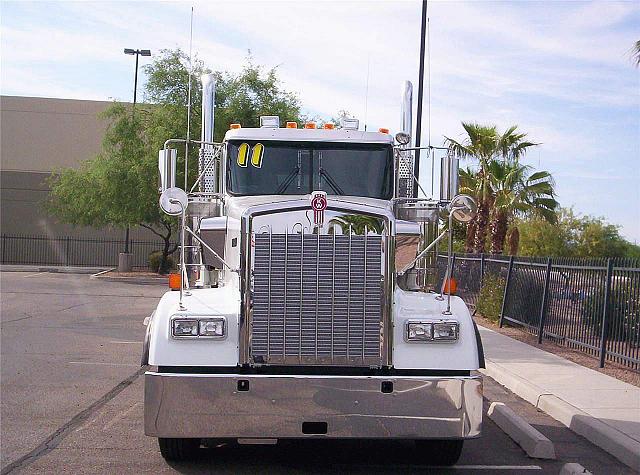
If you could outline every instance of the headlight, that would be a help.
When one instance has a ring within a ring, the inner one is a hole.
[[[433,328],[432,323],[424,322],[409,322],[407,328],[407,339],[410,341],[427,341],[432,340],[433,332]]]
[[[207,316],[197,317],[191,316],[187,317],[177,316],[171,320],[171,335],[175,338],[213,338],[220,339],[226,337],[226,321],[224,317],[215,317]]]
[[[225,333],[225,322],[223,318],[216,318],[214,319],[203,319],[199,321],[199,336],[223,337]]]
[[[438,323],[433,323],[433,336],[434,340],[442,340],[449,341],[458,339],[459,327],[458,322],[442,322]]]
[[[198,320],[185,319],[177,320],[178,319],[172,321],[172,335],[175,337],[192,337],[198,335]]]
[[[456,341],[459,337],[459,323],[456,321],[441,320],[439,321],[408,321],[406,325],[406,340],[410,342],[423,342]]]

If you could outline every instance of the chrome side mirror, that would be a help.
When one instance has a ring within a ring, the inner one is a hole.
[[[457,195],[459,187],[459,158],[447,155],[441,158],[440,192],[440,197],[441,201],[450,201]]]
[[[448,209],[454,219],[461,223],[467,223],[473,220],[477,213],[477,205],[475,201],[470,195],[460,194],[454,197],[449,204]]]
[[[161,193],[171,188],[175,187],[176,177],[177,149],[167,149],[159,150],[158,164],[159,178],[159,192]]]
[[[171,216],[177,216],[182,214],[184,210],[186,210],[188,203],[188,196],[186,192],[180,188],[172,187],[163,191],[160,197],[159,204],[161,209],[167,214]]]

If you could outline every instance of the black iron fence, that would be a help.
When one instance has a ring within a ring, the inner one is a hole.
[[[123,251],[125,244],[124,240],[93,239],[69,237],[27,236],[1,234],[0,240],[0,249],[1,263],[6,264],[41,265],[70,266],[105,267],[117,267],[119,253]],[[158,242],[130,240],[130,251],[133,255],[133,268],[148,268],[148,259],[150,252],[162,250],[163,246],[162,240]]]
[[[599,359],[601,368],[609,360],[640,370],[640,259],[611,258],[605,259],[563,258],[535,258],[500,256],[477,254],[455,254],[453,265],[453,275],[458,285],[458,293],[469,305],[476,306],[484,284],[490,281],[495,289],[496,281],[502,294],[499,320],[501,327],[505,321],[520,326],[538,337],[540,343],[545,339],[585,352]],[[447,257],[440,254],[438,261],[440,282],[444,275]]]

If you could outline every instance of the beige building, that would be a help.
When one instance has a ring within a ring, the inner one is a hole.
[[[73,245],[76,241],[94,239],[115,241],[124,239],[124,230],[77,227],[59,223],[44,210],[43,203],[49,191],[46,182],[52,171],[67,167],[77,167],[82,161],[93,158],[99,151],[107,124],[97,116],[109,106],[110,102],[9,96],[0,96],[0,231],[3,237],[2,262],[26,261],[41,264],[49,264],[54,262],[33,262],[40,260],[56,260],[48,251],[44,257],[30,256],[29,246],[34,247],[34,237],[56,246],[66,239],[65,245],[70,239],[69,254],[74,254]],[[109,252],[105,251],[106,244],[96,251],[116,256],[104,256],[101,262],[117,262],[117,251],[119,243],[108,244]],[[131,240],[158,241],[155,237],[143,229],[131,229]],[[80,264],[87,260],[78,255],[65,255],[65,260],[69,263]]]

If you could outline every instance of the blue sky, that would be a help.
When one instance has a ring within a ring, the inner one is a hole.
[[[1,2],[1,94],[103,100],[130,100],[132,93],[133,57],[123,55],[122,48],[149,48],[153,52],[178,46],[188,51],[190,7],[195,6],[193,51],[213,69],[238,71],[249,49],[258,64],[277,68],[288,89],[297,92],[307,113],[328,117],[345,108],[373,128],[384,126],[396,130],[399,124],[399,93],[402,80],[411,79],[417,90],[417,64],[421,1],[322,2],[318,1],[225,1],[205,2]],[[623,236],[640,243],[640,71],[630,62],[630,48],[640,37],[640,2],[434,2],[429,3],[431,70],[431,124],[425,119],[424,135],[440,146],[443,136],[460,137],[462,120],[496,124],[501,130],[515,123],[541,145],[525,158],[528,164],[554,172],[560,203],[582,213],[596,215],[622,226]]]

